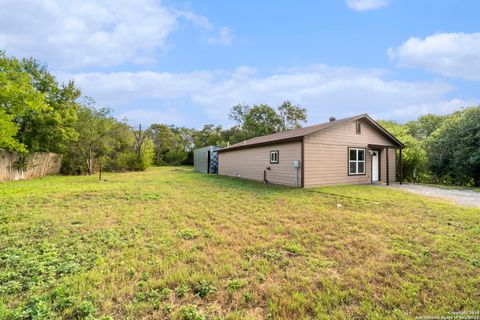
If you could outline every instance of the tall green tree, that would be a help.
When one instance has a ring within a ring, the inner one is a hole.
[[[413,136],[410,133],[407,126],[398,123],[393,121],[378,121],[381,125],[401,141],[406,146],[402,152],[402,156],[403,178],[408,181],[413,181],[418,182],[429,174],[427,169],[428,159],[426,151],[423,143]]]
[[[76,120],[76,113],[78,106],[76,102],[81,93],[72,82],[61,86],[48,71],[46,67],[41,65],[34,59],[19,60],[13,57],[7,57],[4,52],[0,52],[0,107],[3,115],[2,123],[10,122],[8,132],[10,136],[9,143],[2,146],[12,151],[20,151],[25,152],[40,151],[61,152],[65,148],[65,143],[75,135],[73,124]]]
[[[144,170],[150,166],[153,160],[154,149],[152,141],[149,130],[143,130],[141,124],[140,124],[137,131],[136,129],[133,130],[134,138],[134,166],[128,169],[137,171]]]
[[[226,144],[223,139],[223,131],[221,126],[216,126],[212,124],[207,124],[200,130],[194,132],[194,142],[195,148],[198,148],[211,145],[222,146]]]
[[[252,136],[261,136],[270,134],[275,133],[281,131],[282,122],[281,119],[274,109],[264,103],[259,105],[254,105],[245,116],[244,122],[242,128],[248,133]]]
[[[243,131],[243,137],[246,139],[258,136],[266,135],[279,132],[298,128],[301,126],[301,122],[306,122],[307,118],[306,109],[302,108],[287,101],[286,101],[281,105],[276,110],[268,105],[264,104],[249,106],[250,105],[241,104],[232,107],[229,116],[229,118],[237,122],[238,127]]]
[[[418,140],[422,141],[430,137],[432,133],[438,129],[447,118],[449,116],[441,116],[430,114],[419,117],[417,120],[407,122],[405,125],[410,134]]]
[[[70,158],[76,159],[80,159],[86,173],[93,174],[96,170],[97,166],[111,151],[114,145],[113,141],[116,134],[124,125],[111,116],[111,110],[107,108],[95,108],[93,100],[89,100],[85,105],[78,110],[78,119],[75,124],[76,136],[72,144]]]
[[[3,149],[13,151],[25,151],[24,147],[19,143],[15,136],[18,130],[17,124],[13,121],[14,116],[7,114],[4,109],[0,109],[0,149]]]
[[[442,126],[433,133],[428,145],[431,169],[437,177],[445,182],[452,182],[464,184],[471,184],[480,187],[480,106],[477,107],[467,108],[460,112],[455,113],[443,122]]]
[[[31,114],[25,119],[26,123],[25,129],[22,133],[23,139],[28,146],[30,151],[44,151],[60,153],[64,151],[67,142],[74,138],[75,134],[74,123],[76,122],[77,112],[80,104],[76,101],[81,97],[81,92],[75,85],[73,81],[63,84],[58,83],[54,76],[48,71],[47,67],[39,63],[37,60],[31,58],[22,60],[20,64],[20,69],[24,72],[28,73],[32,78],[32,84],[36,90],[44,95],[48,108],[43,112],[36,114]]]
[[[47,112],[50,108],[45,100],[45,95],[39,92],[32,84],[32,77],[27,73],[21,70],[20,63],[17,59],[6,57],[4,53],[0,51],[0,114],[2,126],[0,130],[0,147],[12,151],[26,152],[30,151],[29,140],[24,133],[31,128],[29,119]]]
[[[278,114],[281,120],[280,131],[285,131],[300,128],[301,126],[301,122],[305,123],[307,120],[306,109],[299,106],[293,104],[289,101],[284,101],[278,108]]]
[[[174,134],[169,126],[161,124],[152,124],[149,128],[150,135],[152,139],[152,142],[154,146],[154,165],[160,165],[164,164],[164,157],[168,150],[173,147],[175,136],[174,138]]]

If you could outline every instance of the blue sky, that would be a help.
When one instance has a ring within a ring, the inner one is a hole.
[[[377,118],[406,121],[427,113],[443,114],[480,102],[480,33],[478,19],[480,3],[476,1],[339,0],[319,1],[164,1],[147,0],[129,1],[55,1],[51,0],[29,1],[0,0],[0,48],[12,55],[36,57],[43,62],[62,80],[74,79],[84,93],[96,99],[99,105],[112,107],[119,118],[126,117],[131,124],[165,123],[199,128],[204,124],[211,123],[229,126],[228,113],[231,106],[238,103],[279,105],[284,99],[299,104],[308,110],[309,124],[323,122],[330,116],[343,117],[366,112]]]

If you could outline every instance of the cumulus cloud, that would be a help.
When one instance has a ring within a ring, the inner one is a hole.
[[[391,59],[398,61],[398,65],[402,67],[422,68],[426,70],[438,73],[444,76],[450,77],[461,78],[469,80],[480,80],[480,33],[438,33],[433,35],[423,38],[412,37],[398,47],[389,49],[388,54]]]
[[[455,98],[453,99],[445,100],[441,100],[436,102],[430,103],[423,103],[415,104],[401,108],[397,108],[392,110],[387,110],[379,112],[374,113],[373,116],[380,119],[414,119],[421,115],[432,114],[443,115],[451,113],[460,110],[460,108],[465,107],[478,105],[480,103],[480,99],[461,99]]]
[[[233,39],[233,37],[229,28],[223,27],[219,29],[219,32],[217,36],[213,36],[208,38],[208,43],[213,44],[226,45],[224,46],[230,45]]]
[[[91,0],[56,1],[42,0],[28,0],[24,1],[4,0],[1,3],[0,18],[0,48],[7,50],[9,54],[21,56],[33,56],[58,68],[65,69],[76,69],[93,66],[109,67],[125,63],[153,63],[159,54],[169,48],[168,38],[183,21],[212,33],[220,33],[224,42],[231,41],[223,29],[216,30],[207,18],[188,11],[184,11],[164,6],[155,0],[118,1],[108,0],[97,1]]]
[[[389,1],[387,0],[346,0],[346,5],[351,9],[357,11],[365,11],[377,9],[388,6]]]
[[[118,114],[134,116],[137,121],[142,120],[145,124],[160,121],[171,123],[201,126],[205,120],[225,125],[230,124],[227,118],[230,107],[241,102],[252,104],[266,103],[275,106],[288,99],[307,108],[310,123],[323,122],[330,116],[343,117],[366,112],[383,118],[401,121],[411,119],[421,114],[439,111],[452,110],[465,106],[466,101],[449,98],[454,88],[445,82],[433,81],[419,81],[413,82],[388,80],[384,72],[376,70],[315,65],[307,67],[282,69],[276,74],[269,76],[259,76],[255,69],[244,66],[234,70],[200,71],[184,73],[154,72],[150,71],[139,72],[85,73],[61,75],[62,79],[73,78],[86,94],[95,97],[100,104],[107,105],[117,110]],[[171,113],[173,121],[166,121]],[[142,109],[137,109],[135,105],[142,105]],[[197,119],[202,119],[202,123],[198,123]]]

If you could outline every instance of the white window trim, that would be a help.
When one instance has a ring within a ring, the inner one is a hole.
[[[278,164],[279,162],[279,150],[273,150],[271,151],[270,152],[270,163],[273,164]],[[272,156],[277,155],[274,157]]]
[[[364,148],[350,148],[349,146],[348,151],[348,174],[351,175],[365,175],[366,173],[366,149]],[[350,158],[350,154],[351,150],[355,150],[356,152],[356,160],[351,160]],[[358,155],[360,150],[362,150],[364,154],[363,160],[357,160],[359,159]],[[363,163],[363,172],[359,172],[358,167],[359,167],[358,163]],[[350,164],[355,162],[355,172],[351,172],[351,168]]]

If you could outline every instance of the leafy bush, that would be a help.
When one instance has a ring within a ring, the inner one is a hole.
[[[207,295],[211,293],[216,289],[206,280],[203,279],[198,282],[198,283],[193,289],[193,293],[197,296],[203,298],[207,296]]]
[[[247,282],[245,280],[239,279],[234,279],[230,281],[229,280],[228,287],[227,285],[229,291],[232,292],[236,291],[240,289],[245,286],[246,286]]]
[[[295,243],[287,243],[283,248],[288,252],[293,255],[301,255],[304,253],[304,249],[299,245]]]
[[[80,319],[91,319],[95,313],[96,312],[96,308],[92,302],[90,301],[82,301],[76,308],[76,313]]]
[[[179,319],[182,320],[205,320],[208,318],[207,317],[199,312],[197,306],[193,305],[188,305],[181,308],[179,314]]]
[[[197,232],[193,231],[195,230],[188,229],[184,229],[179,231],[181,237],[185,240],[189,240],[197,238],[198,236]]]
[[[52,315],[48,304],[45,300],[37,296],[32,296],[21,309],[16,312],[13,318],[16,319],[25,319],[46,320],[51,319]]]
[[[186,285],[180,285],[182,286],[178,286],[175,290],[175,296],[178,298],[183,298],[189,290],[189,287]]]

